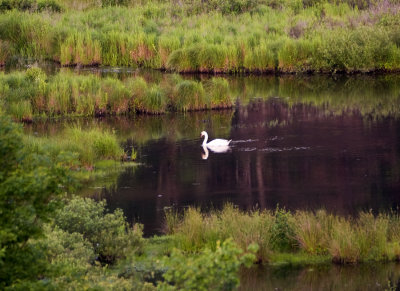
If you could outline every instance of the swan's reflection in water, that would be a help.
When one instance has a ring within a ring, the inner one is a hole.
[[[203,161],[204,160],[208,159],[209,155],[209,149],[211,152],[218,153],[225,153],[231,150],[230,146],[229,145],[217,146],[208,146],[202,145],[203,151],[204,151],[201,156],[202,156]]]

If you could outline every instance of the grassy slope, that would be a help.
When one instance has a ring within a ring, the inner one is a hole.
[[[385,0],[374,2],[339,1],[334,4],[323,1],[213,1],[203,2],[194,0],[175,5],[173,1],[147,2],[133,5],[130,1],[123,1],[127,6],[103,6],[95,1],[74,1],[83,5],[70,6],[68,1],[60,1],[64,12],[6,12],[0,14],[0,64],[5,62],[10,56],[15,55],[37,59],[43,58],[55,60],[64,65],[99,65],[142,67],[171,70],[181,72],[238,72],[242,71],[261,72],[293,72],[312,71],[335,72],[373,71],[377,70],[396,71],[400,69],[400,20],[399,5],[394,1]],[[83,8],[77,10],[71,7]]]

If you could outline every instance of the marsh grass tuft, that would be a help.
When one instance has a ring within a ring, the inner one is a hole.
[[[203,87],[201,83],[193,81],[185,80],[177,84],[176,89],[176,95],[174,98],[174,102],[178,111],[184,111],[199,110],[207,108],[209,104],[205,97],[205,93]]]

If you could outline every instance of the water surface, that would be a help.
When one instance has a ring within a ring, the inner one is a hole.
[[[331,77],[326,76],[246,77],[228,77],[230,93],[237,101],[235,108],[231,110],[200,112],[154,116],[115,117],[74,121],[89,127],[95,125],[115,129],[120,141],[128,152],[133,148],[138,152],[137,159],[140,165],[122,172],[116,179],[113,187],[101,188],[105,185],[101,180],[97,182],[94,196],[106,199],[110,208],[122,208],[129,221],[138,221],[144,224],[145,235],[150,235],[162,232],[165,206],[181,210],[190,205],[198,206],[204,209],[219,208],[226,202],[231,202],[243,209],[284,207],[294,210],[299,209],[312,210],[323,208],[331,212],[344,215],[355,215],[359,210],[387,211],[400,205],[400,76],[381,76]],[[204,152],[199,134],[204,130],[208,131],[210,138],[221,138],[232,139],[231,149],[224,153]],[[54,134],[70,121],[55,123],[35,123],[29,130],[41,133]],[[145,74],[144,77],[160,83],[165,76],[161,74]],[[209,76],[185,76],[205,82]],[[129,78],[130,72],[126,72],[120,78]]]
[[[105,190],[102,194],[112,208],[122,207],[129,219],[144,222],[146,234],[159,233],[162,228],[165,207],[183,208],[189,205],[195,205],[208,209],[213,207],[218,208],[228,201],[238,205],[243,209],[286,207],[290,209],[312,209],[324,208],[332,212],[345,215],[354,214],[361,210],[384,211],[398,206],[400,201],[400,122],[398,115],[400,92],[398,84],[390,79],[366,77],[347,78],[338,80],[327,78],[260,77],[256,78],[231,78],[231,89],[238,97],[238,104],[233,110],[169,115],[160,117],[141,117],[125,120],[131,134],[124,145],[138,149],[138,161],[142,164],[134,170],[120,174],[115,189]],[[200,132],[206,129],[211,137],[233,139],[231,149],[225,153],[209,153],[207,160],[201,145]]]

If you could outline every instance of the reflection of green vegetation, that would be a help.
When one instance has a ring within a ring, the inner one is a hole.
[[[271,267],[255,269],[244,269],[241,273],[240,279],[241,284],[238,290],[271,290],[275,289],[284,290],[292,290],[296,291],[305,290],[364,290],[377,288],[376,285],[383,290],[395,290],[398,286],[398,281],[400,278],[400,270],[398,264],[382,263],[374,263],[372,264],[367,264],[343,266],[328,265],[312,266],[305,268],[296,268],[284,266],[282,267]]]
[[[359,113],[364,117],[370,117],[374,118],[385,117],[399,117],[400,99],[398,92],[400,88],[399,83],[400,78],[396,75],[390,75],[388,76],[374,76],[350,77],[337,80],[324,76],[302,77],[252,77],[234,80],[231,82],[231,90],[238,96],[241,103],[245,105],[255,99],[268,100],[278,96],[281,102],[289,104],[289,107],[299,104],[311,105],[316,107],[326,114]]]
[[[199,112],[188,114],[168,114],[154,118],[150,116],[137,116],[134,121],[133,125],[130,126],[130,135],[136,143],[143,144],[150,140],[165,138],[169,140],[174,141],[184,138],[192,138],[190,139],[200,138],[201,131],[208,130],[216,135],[221,137],[228,136],[231,129],[231,123],[233,115],[233,111],[229,110],[228,111],[208,112]]]
[[[257,256],[260,261],[267,262],[287,261],[291,264],[332,261],[339,263],[355,263],[369,261],[375,261],[398,260],[400,253],[400,244],[398,233],[400,222],[398,215],[382,215],[375,216],[371,213],[362,212],[357,219],[349,219],[329,214],[325,211],[309,212],[299,211],[292,213],[278,208],[275,212],[265,211],[255,211],[248,213],[244,213],[228,204],[223,210],[206,215],[201,214],[198,209],[192,208],[186,210],[181,220],[176,220],[176,214],[170,211],[166,213],[168,225],[167,229],[173,233],[177,244],[182,250],[193,251],[201,249],[205,246],[214,245],[216,240],[223,240],[231,236],[239,246],[244,247],[254,242],[260,247]],[[309,254],[308,258],[304,259],[304,254]]]

